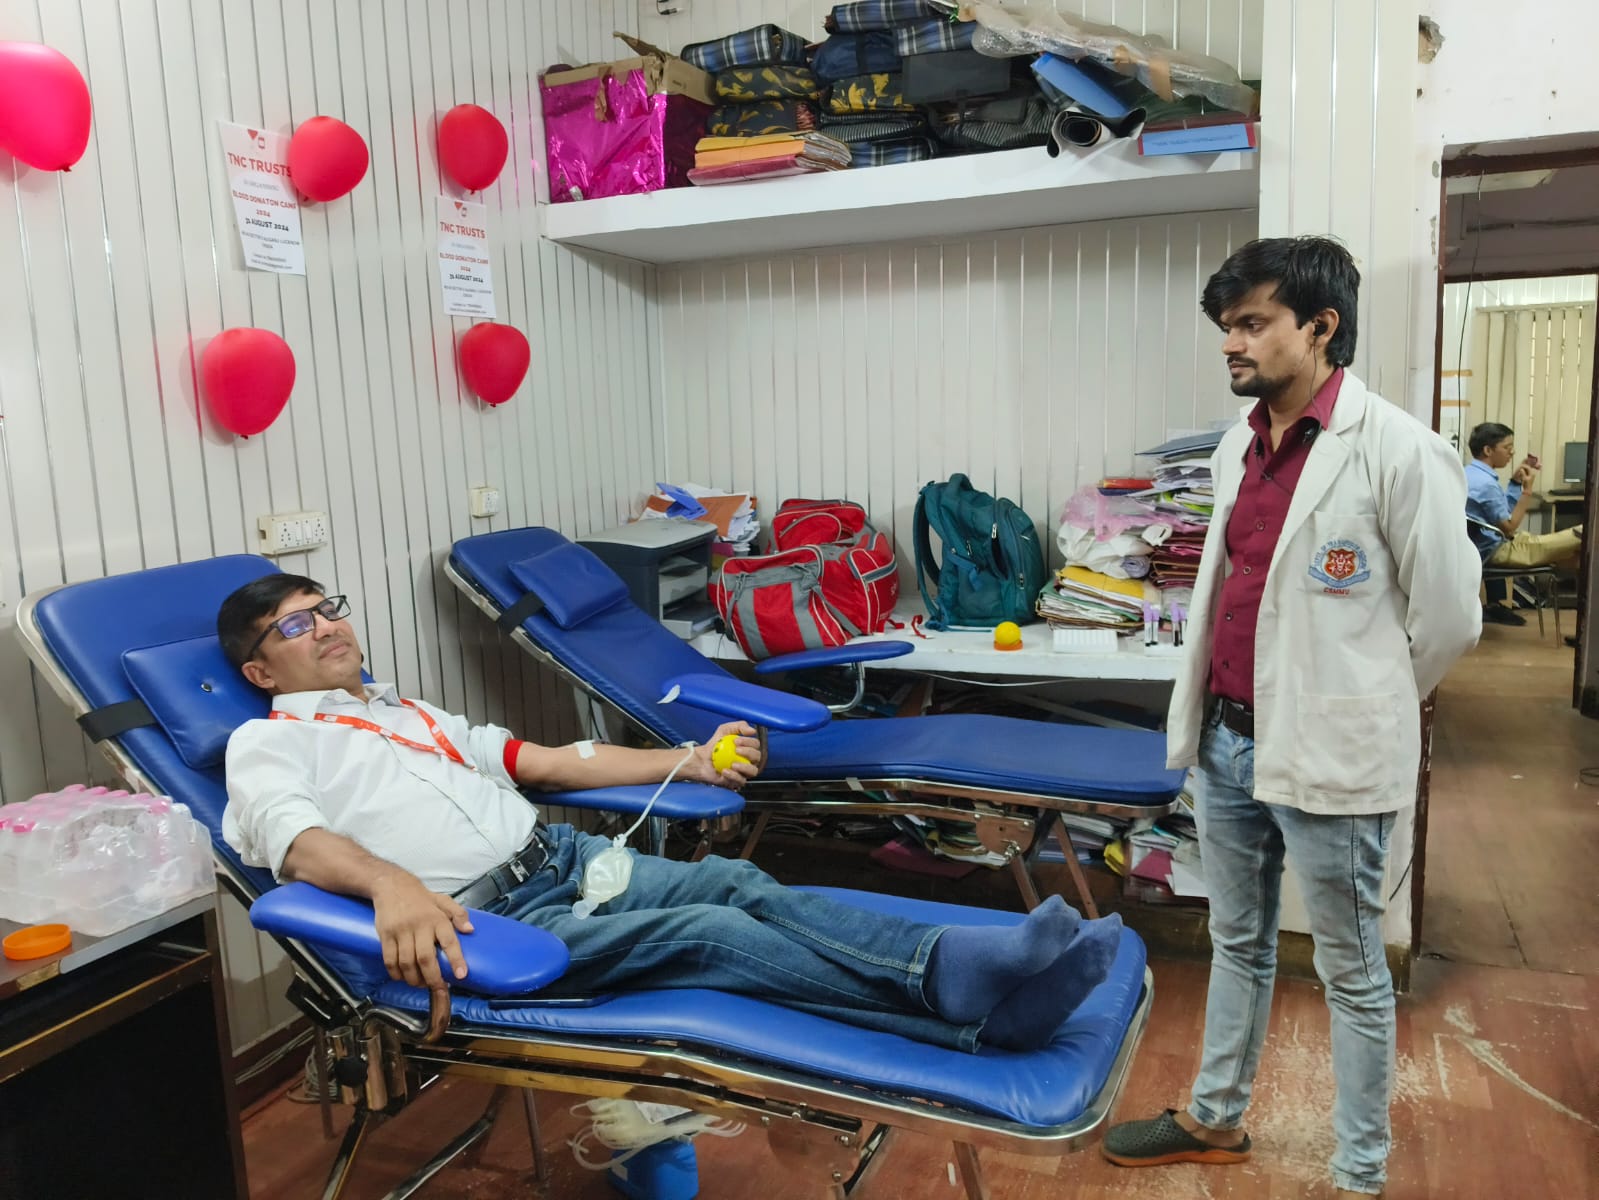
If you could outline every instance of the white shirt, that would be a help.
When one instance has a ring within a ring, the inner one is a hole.
[[[1255,632],[1255,799],[1321,814],[1351,815],[1395,811],[1414,803],[1420,755],[1419,700],[1437,686],[1452,663],[1475,644],[1480,632],[1480,559],[1465,530],[1465,476],[1457,453],[1432,430],[1371,392],[1346,369],[1328,429],[1313,442],[1269,568]],[[1190,627],[1168,717],[1168,766],[1194,765],[1206,710],[1213,627],[1226,563],[1226,528],[1238,496],[1253,430],[1243,422],[1225,434],[1213,460],[1215,507],[1196,580]]]
[[[490,725],[472,726],[464,719],[419,702],[470,767],[440,755],[394,743],[373,731],[312,719],[318,713],[347,716],[379,725],[423,746],[436,744],[420,714],[403,705],[392,684],[371,684],[362,700],[342,689],[279,695],[272,706],[298,720],[262,719],[245,722],[230,737],[226,755],[228,803],[223,816],[223,836],[250,866],[268,866],[280,880],[284,858],[295,838],[308,829],[324,828],[353,840],[370,853],[415,874],[431,889],[451,895],[516,853],[532,836],[538,811],[516,789],[502,762],[509,731]]]

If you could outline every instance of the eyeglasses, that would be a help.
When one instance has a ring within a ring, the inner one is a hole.
[[[275,630],[286,639],[293,639],[308,633],[314,628],[316,616],[320,616],[329,622],[340,621],[349,615],[350,608],[345,595],[328,596],[320,603],[310,608],[289,613],[271,622],[253,644],[246,656],[246,661],[253,658],[267,637]]]

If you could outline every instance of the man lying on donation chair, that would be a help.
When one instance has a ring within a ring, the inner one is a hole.
[[[363,684],[361,651],[343,599],[304,577],[273,573],[236,590],[220,607],[217,634],[231,662],[274,699],[271,719],[249,721],[235,731],[227,748],[224,836],[249,865],[269,866],[277,877],[371,900],[389,975],[439,992],[448,987],[436,957],[441,950],[459,981],[468,974],[456,933],[471,931],[467,905],[539,926],[567,944],[572,963],[550,996],[584,996],[620,990],[698,987],[741,993],[869,1028],[971,1052],[981,1046],[1020,1050],[1040,1047],[1107,974],[1120,942],[1120,917],[1088,922],[1054,895],[1013,928],[927,925],[861,910],[781,885],[747,861],[713,857],[686,864],[627,851],[632,872],[624,890],[587,915],[574,914],[587,870],[613,843],[563,826],[543,827],[517,786],[559,791],[658,782],[674,777],[739,788],[761,769],[760,744],[745,723],[724,724],[744,761],[716,771],[710,745],[674,750],[640,750],[586,743],[556,748],[516,740],[508,733],[398,696],[392,684]]]

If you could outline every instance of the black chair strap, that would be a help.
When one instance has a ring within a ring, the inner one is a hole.
[[[514,633],[527,618],[544,610],[546,604],[534,592],[527,592],[517,602],[502,612],[496,624],[507,633]]]
[[[94,709],[78,717],[77,721],[84,732],[92,741],[99,742],[116,737],[129,730],[157,724],[156,719],[143,700],[135,698]]]

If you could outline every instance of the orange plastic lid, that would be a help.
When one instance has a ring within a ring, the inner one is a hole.
[[[1022,640],[1009,644],[1000,644],[997,640],[994,644],[994,649],[998,651],[1007,652],[1021,650],[1023,646]]]
[[[0,941],[0,948],[7,959],[24,960],[42,958],[66,949],[71,945],[71,930],[66,924],[41,924],[17,930]]]

